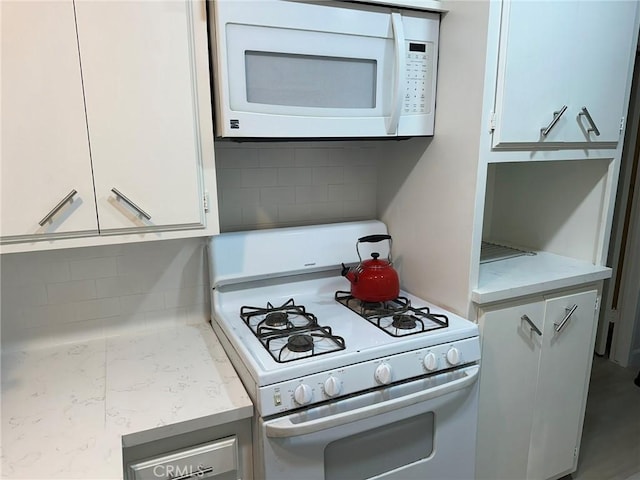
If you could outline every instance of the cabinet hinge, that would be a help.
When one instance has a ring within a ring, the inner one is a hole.
[[[574,457],[575,459],[578,455],[578,451],[577,447],[575,448],[574,449]]]
[[[600,297],[597,297],[595,302],[595,306],[594,310],[597,312],[599,310],[600,302]]]
[[[625,117],[621,117],[619,128],[619,131],[622,132],[624,128]]]
[[[490,134],[494,132],[496,127],[495,124],[495,112],[493,111],[490,112],[489,125],[489,132]]]
[[[205,213],[208,212],[209,212],[209,192],[207,191],[206,190],[203,196],[203,206]]]

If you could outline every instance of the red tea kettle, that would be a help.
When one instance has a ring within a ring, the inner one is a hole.
[[[359,238],[356,244],[356,248],[360,262],[355,268],[349,268],[342,264],[342,275],[346,277],[351,283],[351,295],[359,300],[367,302],[382,302],[394,299],[399,296],[399,278],[397,273],[392,266],[391,253],[392,240],[390,235],[382,234],[372,235]],[[379,260],[379,253],[375,252],[371,253],[372,258],[363,261],[358,248],[360,243],[373,243],[382,241],[389,240],[389,254],[387,260]]]

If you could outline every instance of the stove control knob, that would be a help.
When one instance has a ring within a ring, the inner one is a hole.
[[[447,351],[446,356],[447,360],[449,364],[453,365],[457,365],[460,361],[460,353],[458,349],[454,347],[452,347]]]
[[[339,379],[333,376],[331,376],[325,380],[324,385],[324,390],[327,396],[333,397],[339,394],[341,390],[341,387]]]
[[[385,385],[390,383],[392,379],[392,369],[390,365],[385,363],[382,363],[376,368],[375,373],[375,380],[380,384]]]
[[[297,404],[302,405],[308,404],[312,399],[312,391],[309,385],[303,383],[297,386],[294,391],[294,399]]]
[[[423,363],[426,369],[430,371],[435,371],[438,367],[438,362],[437,358],[435,354],[431,352],[430,352],[423,358]]]

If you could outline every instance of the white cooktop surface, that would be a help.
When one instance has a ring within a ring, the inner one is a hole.
[[[238,353],[257,384],[262,386],[378,358],[384,358],[402,352],[448,343],[478,335],[477,326],[473,323],[404,292],[400,294],[408,297],[414,307],[429,307],[432,313],[447,315],[449,322],[448,327],[408,336],[393,337],[335,300],[334,295],[337,290],[349,291],[350,285],[346,278],[332,272],[330,276],[311,275],[302,281],[269,281],[251,284],[251,288],[241,289],[234,287],[213,291],[213,309],[215,318]],[[277,362],[265,348],[240,316],[241,306],[266,307],[268,301],[274,306],[280,306],[292,298],[297,305],[305,305],[306,311],[315,314],[320,325],[331,327],[332,333],[345,339],[346,349],[284,363]]]

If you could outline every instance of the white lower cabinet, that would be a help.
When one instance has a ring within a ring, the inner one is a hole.
[[[598,290],[594,288],[553,294],[529,299],[525,302],[480,307],[478,315],[482,341],[482,351],[476,476],[480,479],[530,479],[541,480],[561,477],[576,469],[590,374],[597,319]]]

